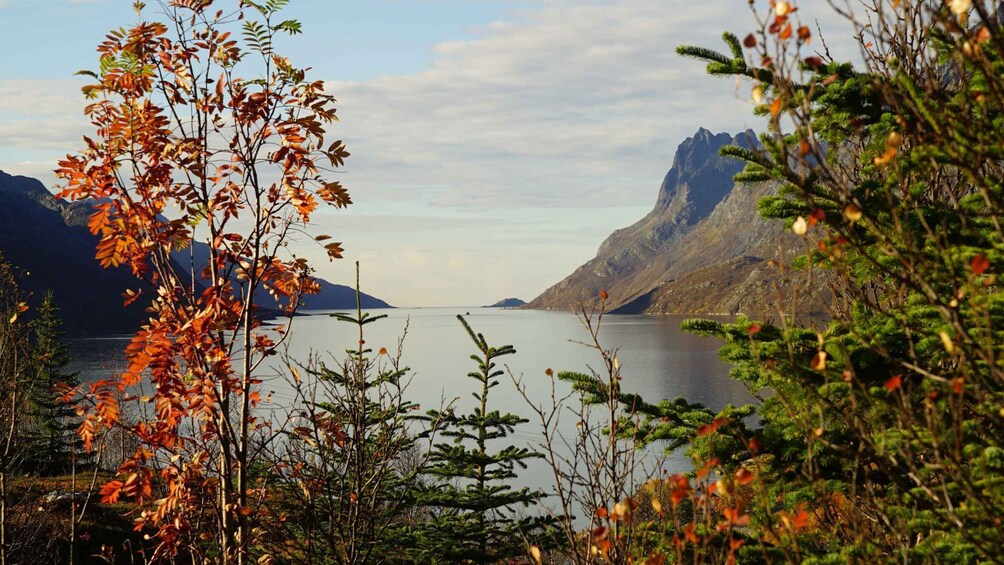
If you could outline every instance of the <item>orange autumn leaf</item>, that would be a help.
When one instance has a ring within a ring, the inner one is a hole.
[[[770,112],[772,116],[776,118],[780,114],[782,107],[782,102],[780,98],[775,98],[772,102],[770,108]]]
[[[695,544],[699,543],[700,539],[696,533],[696,523],[692,522],[687,524],[684,528],[684,535],[686,540],[690,542]]]
[[[100,492],[102,504],[113,504],[117,502],[120,494],[124,485],[123,481],[113,480],[103,486]]]
[[[798,150],[798,157],[804,157],[809,154],[812,150],[811,145],[807,140],[803,139],[799,141]]]

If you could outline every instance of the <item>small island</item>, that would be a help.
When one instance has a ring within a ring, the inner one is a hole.
[[[527,303],[521,299],[517,298],[505,298],[493,304],[485,307],[494,308],[517,308],[522,306]]]

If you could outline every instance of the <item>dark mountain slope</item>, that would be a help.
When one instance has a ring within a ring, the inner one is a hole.
[[[40,182],[31,178],[9,175],[0,171],[0,248],[6,260],[22,272],[19,282],[23,289],[33,294],[36,300],[48,289],[52,290],[68,330],[75,332],[119,333],[133,331],[145,316],[145,305],[138,301],[128,308],[123,308],[122,293],[128,288],[137,288],[139,283],[127,268],[107,269],[101,267],[94,258],[97,239],[86,230],[87,205],[80,203],[70,205],[56,200]]]
[[[21,271],[20,285],[38,299],[47,288],[53,291],[68,330],[74,333],[132,333],[146,317],[145,309],[149,302],[138,300],[128,308],[123,308],[122,294],[127,288],[137,289],[143,286],[127,268],[107,269],[101,267],[94,258],[97,239],[85,228],[91,207],[85,202],[68,203],[57,199],[36,179],[9,175],[0,170],[0,249],[7,261]],[[355,306],[355,293],[351,288],[321,280],[322,293],[305,299],[306,307],[316,309],[350,308]],[[364,295],[363,305],[367,308],[389,307],[386,302]],[[263,302],[264,307],[272,306],[269,302]],[[204,249],[197,252],[206,255]]]

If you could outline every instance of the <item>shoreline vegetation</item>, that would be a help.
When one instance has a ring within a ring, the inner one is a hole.
[[[575,307],[593,363],[587,372],[546,369],[550,394],[538,395],[503,365],[516,348],[495,343],[462,314],[456,320],[471,341],[469,388],[473,405],[420,406],[411,401],[404,334],[394,349],[368,344],[370,325],[387,317],[365,309],[356,262],[355,310],[331,315],[353,329],[353,340],[328,356],[289,357],[290,320],[321,288],[309,263],[286,245],[301,231],[330,260],[342,259],[342,244],[311,230],[311,219],[323,205],[344,210],[353,200],[335,176],[350,154],[332,135],[338,121],[333,94],[275,49],[303,27],[282,13],[289,0],[171,0],[153,9],[135,2],[137,23],[106,35],[84,93],[94,137],[59,163],[60,198],[88,203],[98,263],[136,278],[123,301],[150,300],[143,323],[128,340],[122,373],[82,383],[69,371],[59,305],[50,294],[34,309],[14,267],[0,264],[0,563],[469,563],[586,564],[898,562],[999,563],[1004,545],[1004,297],[998,279],[1004,258],[1004,4],[965,0],[875,0],[846,15],[865,58],[858,66],[833,59],[811,24],[815,7],[778,0],[753,1],[750,30],[723,34],[726,52],[682,45],[677,52],[750,89],[761,132],[719,139],[703,129],[698,141],[707,163],[730,162],[727,180],[755,191],[755,209],[776,232],[777,257],[747,262],[740,298],[772,299],[767,319],[687,319],[683,330],[722,342],[719,354],[756,402],[714,410],[687,399],[644,398],[624,390],[621,358],[603,339],[612,311],[642,295],[651,305],[668,304],[645,271],[623,286],[595,287]],[[295,394],[281,420],[262,416],[264,371],[274,359]],[[641,453],[651,449],[686,452],[694,470],[677,475],[646,469]],[[516,487],[515,478],[538,463],[551,475],[550,489]],[[498,408],[498,386],[511,387],[523,398],[528,418]],[[637,248],[612,236],[597,259]],[[823,305],[826,320],[805,316],[807,304]],[[659,204],[679,203],[681,184]],[[287,323],[265,323],[270,307]],[[526,445],[527,429],[541,438]]]

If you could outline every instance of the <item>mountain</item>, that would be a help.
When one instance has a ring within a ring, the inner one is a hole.
[[[303,296],[300,310],[327,310],[352,309],[356,307],[356,290],[350,287],[331,283],[321,278],[316,278],[321,288],[318,294]],[[172,258],[177,262],[184,265],[197,265],[199,269],[205,267],[209,261],[209,248],[207,244],[200,242],[194,242],[193,246],[188,250],[177,251],[172,254]],[[372,309],[393,308],[389,304],[382,300],[365,293],[360,292],[360,306],[365,309]],[[280,303],[264,289],[260,289],[256,294],[257,303],[264,308],[279,309]]]
[[[67,329],[74,332],[124,333],[135,329],[145,317],[145,306],[138,301],[128,308],[123,308],[122,293],[128,288],[137,288],[137,281],[128,268],[104,269],[94,259],[97,240],[85,227],[90,210],[86,203],[68,203],[58,200],[36,179],[8,175],[0,170],[0,251],[6,260],[22,272],[19,285],[37,299],[49,288],[53,291]]]
[[[141,288],[142,283],[136,279],[128,268],[103,269],[94,258],[98,238],[90,234],[86,226],[92,210],[87,202],[68,202],[56,199],[39,180],[26,177],[9,175],[0,170],[0,253],[22,273],[18,283],[36,299],[49,289],[53,291],[67,330],[73,333],[132,333],[146,317],[145,308],[148,303],[138,300],[126,309],[121,294],[127,289]],[[308,308],[325,309],[355,307],[355,293],[351,288],[321,280],[322,293],[305,299]],[[366,296],[363,303],[366,308],[388,307],[385,302]]]
[[[518,298],[505,298],[491,305],[485,307],[494,308],[516,308],[522,306],[526,304],[526,302]]]
[[[591,304],[604,289],[608,294],[608,308],[617,313],[733,314],[767,314],[775,310],[778,287],[784,293],[791,283],[781,279],[768,262],[778,254],[779,245],[793,249],[797,240],[784,232],[780,224],[762,219],[756,211],[757,200],[777,189],[772,184],[736,185],[732,178],[744,167],[740,161],[718,155],[724,145],[756,146],[756,137],[752,130],[736,135],[724,133],[715,134],[702,128],[678,147],[672,166],[661,184],[654,209],[634,225],[616,231],[602,243],[595,257],[530,302],[528,307],[543,309],[569,309],[585,302]]]

